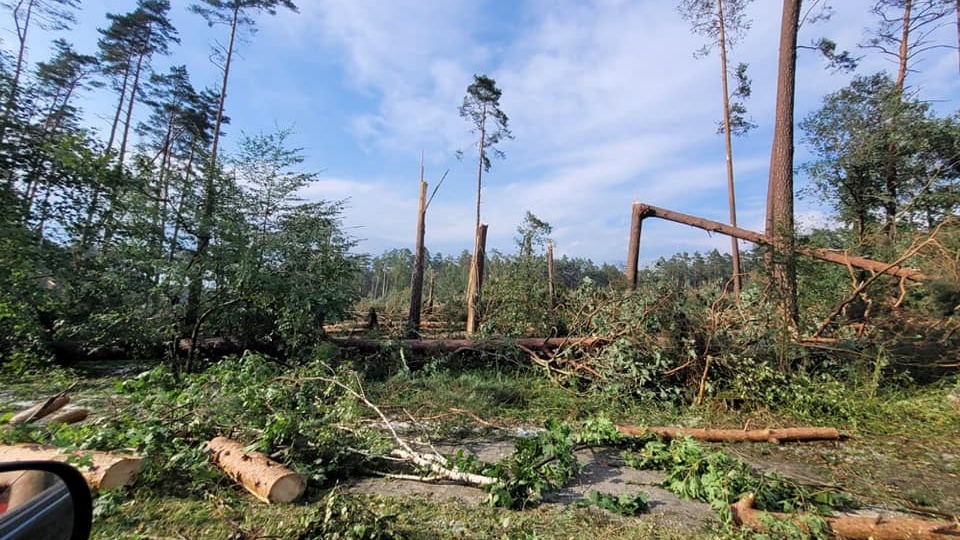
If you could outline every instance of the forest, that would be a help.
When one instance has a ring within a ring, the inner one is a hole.
[[[480,203],[485,179],[514,136],[500,97],[512,89],[483,74],[455,83],[465,89],[459,116],[472,130],[474,146],[459,157],[476,168],[476,234],[460,253],[441,253],[424,244],[424,217],[438,205],[421,176],[418,238],[378,254],[362,253],[343,220],[347,202],[302,196],[323,173],[311,172],[290,128],[222,138],[231,121],[230,87],[261,20],[307,7],[292,0],[195,0],[188,11],[209,25],[217,85],[199,89],[177,59],[179,39],[168,0],[130,0],[129,12],[103,14],[96,50],[78,51],[70,41],[79,10],[100,8],[77,0],[6,0],[0,14],[12,32],[0,55],[0,461],[23,459],[27,448],[79,466],[95,492],[94,538],[874,538],[957,538],[960,525],[960,115],[923,100],[910,80],[933,54],[960,60],[956,43],[933,42],[933,29],[960,25],[960,3],[952,0],[878,0],[863,19],[867,37],[856,51],[843,51],[827,36],[808,46],[796,40],[801,21],[829,16],[829,2],[784,0],[779,30],[776,105],[763,232],[737,228],[733,142],[752,128],[748,66],[733,63],[738,37],[749,31],[748,0],[679,0],[670,6],[719,58],[723,92],[718,133],[725,144],[730,221],[721,223],[635,202],[627,266],[554,252],[555,227],[529,210],[515,229],[512,248],[487,250]],[[661,218],[731,236],[730,251],[679,252],[640,266],[636,257],[644,219]],[[810,114],[795,118],[796,55],[805,48],[821,55],[829,68],[852,74],[849,85],[823,96]],[[796,200],[821,201],[830,215],[827,223],[803,230],[795,222]],[[80,104],[92,94],[111,103],[107,130],[93,130]],[[889,71],[860,72],[864,55],[889,56]],[[49,44],[34,41],[39,32],[58,36]]]

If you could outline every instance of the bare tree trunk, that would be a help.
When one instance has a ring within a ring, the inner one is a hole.
[[[724,126],[729,214],[730,224],[737,227],[734,181],[734,166],[733,161],[730,105],[728,81],[728,67],[723,0],[717,0],[719,40],[719,47],[721,59]],[[739,246],[736,238],[731,236],[731,250],[734,296],[739,299],[741,288],[741,270]]]
[[[414,337],[419,335],[421,315],[423,285],[424,259],[425,250],[424,245],[427,184],[423,179],[423,167],[421,163],[421,174],[418,215],[415,252],[411,282],[411,298],[408,319],[408,337]]]
[[[771,271],[771,283],[778,298],[785,321],[790,327],[796,327],[798,322],[795,256],[793,181],[794,127],[794,102],[795,98],[797,39],[800,15],[800,0],[784,0],[781,24],[776,110],[776,116],[769,174],[766,225],[766,235],[774,240],[772,252],[769,258]]]
[[[554,252],[553,250],[554,246],[552,240],[548,240],[546,258],[547,256],[548,292],[549,307],[553,310],[556,306],[555,279]]]
[[[432,312],[434,304],[435,277],[435,271],[433,267],[430,268],[427,306],[427,311]]]
[[[633,202],[631,210],[631,224],[628,253],[626,272],[627,284],[629,290],[636,290],[637,284],[639,257],[640,240],[642,229],[642,208],[647,206],[637,202]]]
[[[903,23],[898,58],[898,70],[896,82],[896,87],[899,93],[903,92],[907,70],[907,66],[912,8],[912,0],[904,0],[904,6]]]

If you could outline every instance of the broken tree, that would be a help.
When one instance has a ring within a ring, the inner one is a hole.
[[[642,203],[633,203],[632,212],[632,227],[628,257],[627,278],[629,286],[635,290],[637,283],[640,237],[643,220],[650,217],[662,219],[698,228],[710,232],[716,232],[765,246],[773,246],[773,240],[762,234],[715,221],[685,214]],[[795,252],[814,258],[918,282],[926,281],[928,277],[918,270],[897,264],[893,265],[863,257],[853,256],[839,251],[801,246],[795,246]]]

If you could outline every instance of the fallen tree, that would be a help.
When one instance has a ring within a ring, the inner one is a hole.
[[[955,540],[960,537],[960,526],[956,523],[950,523],[903,517],[863,517],[842,516],[821,518],[837,537],[850,540]],[[810,532],[809,518],[796,515],[759,511],[753,508],[755,497],[752,493],[748,493],[730,507],[734,522],[738,525],[747,527],[757,532],[764,532],[770,529],[768,520],[772,518],[791,522],[806,534]]]
[[[761,429],[749,430],[669,427],[653,427],[617,426],[618,431],[626,435],[636,437],[654,433],[665,439],[675,439],[685,437],[689,437],[707,442],[769,442],[773,443],[830,440],[840,440],[841,434],[834,428],[805,427],[774,429]]]
[[[642,203],[633,203],[632,212],[633,217],[627,269],[627,283],[635,289],[637,281],[637,265],[640,241],[640,234],[643,219],[653,217],[698,228],[710,232],[717,232],[757,244],[769,246],[773,245],[773,240],[763,234],[715,221],[685,214]],[[876,273],[885,274],[918,282],[926,281],[928,277],[918,270],[896,264],[892,265],[863,257],[853,256],[839,251],[813,247],[797,246],[796,252],[813,258],[870,271]]]
[[[70,451],[51,446],[39,445],[1,445],[0,450],[0,462],[39,461],[55,461],[68,462],[80,470],[92,490],[116,488],[131,485],[135,480],[140,471],[141,461],[139,457],[127,454],[80,450]]]
[[[66,408],[43,418],[38,421],[39,424],[47,425],[54,424],[70,424],[80,422],[84,420],[89,416],[91,410],[84,408]]]
[[[259,452],[247,452],[241,444],[225,437],[217,437],[206,444],[212,461],[230,477],[263,502],[272,503],[290,503],[299,498],[305,490],[307,482],[306,477],[287,468]]]
[[[502,349],[517,348],[541,351],[555,350],[566,347],[577,347],[590,348],[605,344],[608,340],[598,337],[572,338],[555,338],[479,339],[462,339],[428,340],[409,339],[401,340],[385,340],[350,338],[330,338],[331,342],[341,347],[357,349],[363,352],[377,352],[384,348],[398,345],[413,352],[425,353],[446,352],[455,352],[467,350],[482,351],[494,351]]]
[[[66,391],[55,395],[20,412],[11,417],[9,421],[9,425],[17,425],[37,421],[57,411],[67,405],[70,401]]]

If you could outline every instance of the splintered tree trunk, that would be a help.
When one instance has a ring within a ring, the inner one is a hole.
[[[476,231],[474,252],[471,262],[468,286],[467,299],[467,320],[466,331],[467,335],[475,334],[478,321],[476,311],[479,301],[482,287],[483,275],[483,263],[485,248],[487,225],[481,223]]]
[[[242,444],[224,437],[217,437],[207,443],[207,448],[211,454],[211,460],[231,478],[243,486],[260,500],[269,503],[289,503],[295,501],[304,492],[307,482],[306,477],[292,471],[258,452],[245,452]]]
[[[39,461],[54,461],[69,462],[79,469],[91,489],[111,489],[131,485],[140,471],[141,461],[139,457],[130,455],[84,450],[68,451],[51,446],[35,445],[16,445],[12,446],[0,446],[0,462]]]
[[[800,0],[784,0],[781,25],[775,125],[769,172],[766,223],[766,236],[774,240],[769,260],[772,284],[786,322],[789,326],[796,327],[798,319],[794,246],[793,162],[794,144],[794,112],[797,39],[800,15]]]
[[[420,328],[424,270],[424,244],[427,182],[422,180],[423,170],[421,165],[421,179],[420,186],[416,244],[411,282],[411,298],[408,319],[408,337],[414,337],[419,335]]]

